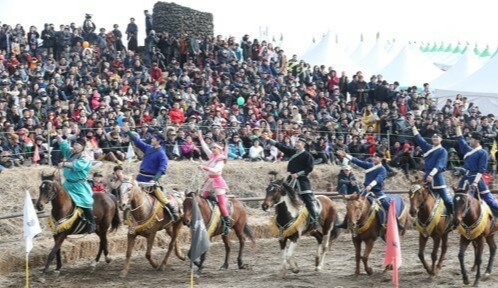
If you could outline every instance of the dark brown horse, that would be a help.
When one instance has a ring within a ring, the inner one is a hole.
[[[274,176],[266,190],[266,195],[261,208],[265,211],[272,207],[275,207],[275,225],[278,227],[279,241],[282,254],[282,268],[280,276],[285,277],[287,273],[287,264],[289,264],[292,272],[296,273],[300,272],[298,266],[294,260],[294,251],[300,238],[308,233],[317,239],[317,250],[315,260],[315,270],[320,271],[323,267],[325,256],[329,249],[329,243],[334,240],[339,236],[339,229],[334,225],[337,221],[337,211],[332,200],[324,196],[318,196],[317,199],[320,202],[321,210],[319,217],[320,228],[316,230],[312,230],[308,215],[304,219],[301,207],[303,207],[296,191],[287,184],[284,179],[276,180],[276,172],[269,173]],[[287,241],[290,240],[290,244],[287,249]]]
[[[167,265],[168,259],[174,247],[176,256],[183,261],[185,258],[178,245],[177,238],[182,227],[182,221],[173,222],[172,215],[166,214],[162,206],[158,201],[147,195],[132,177],[125,177],[120,185],[118,199],[120,209],[125,211],[129,209],[133,219],[130,233],[128,233],[128,239],[126,257],[124,268],[121,273],[121,277],[126,277],[130,268],[131,257],[136,239],[139,235],[147,239],[147,244],[146,257],[154,269],[164,270]],[[171,238],[166,255],[160,265],[152,258],[151,252],[155,238],[157,232],[164,229]]]
[[[351,195],[344,195],[343,198],[347,200],[346,209],[347,217],[349,221],[348,225],[351,231],[352,239],[355,249],[355,258],[356,264],[354,276],[356,280],[360,274],[360,261],[363,261],[365,271],[369,275],[373,274],[372,268],[368,266],[368,262],[369,256],[379,235],[385,240],[385,229],[382,228],[376,210],[368,198],[355,193]],[[399,216],[399,220],[405,227],[408,222],[408,213],[404,212]],[[365,250],[362,256],[361,254],[361,247],[362,243],[365,243]],[[403,236],[406,230],[399,231],[400,235]],[[402,200],[399,196],[393,198],[399,198],[398,202]],[[397,196],[395,195],[391,195],[390,197]]]
[[[416,219],[416,228],[420,231],[419,240],[419,251],[418,255],[425,269],[431,277],[435,276],[441,271],[443,263],[447,250],[448,237],[450,230],[448,227],[451,223],[449,216],[443,215],[444,203],[442,199],[425,185],[422,179],[416,178],[411,184],[409,192],[410,204],[410,215]],[[433,249],[431,255],[432,263],[431,267],[427,264],[424,253],[429,236],[433,241]],[[441,244],[441,254],[438,262],[438,251]]]
[[[480,268],[482,261],[482,255],[484,248],[484,241],[486,241],[489,247],[490,256],[484,279],[488,278],[491,272],[496,251],[496,244],[494,238],[494,234],[498,229],[498,225],[494,225],[492,214],[487,204],[474,198],[467,189],[458,189],[453,187],[455,192],[454,197],[454,207],[455,213],[454,220],[461,235],[460,240],[460,250],[458,256],[460,263],[463,280],[464,284],[469,284],[469,278],[465,267],[464,260],[465,252],[469,244],[472,243],[474,247],[475,257],[472,271],[477,270],[474,286],[478,285],[481,277],[480,272]],[[478,193],[476,190],[474,193]]]
[[[111,232],[117,230],[120,224],[120,219],[115,196],[105,193],[97,193],[93,195],[94,201],[93,209],[96,220],[97,228],[95,232],[100,238],[99,250],[96,257],[92,263],[93,269],[98,262],[103,251],[107,263],[111,262],[112,258],[108,257],[107,237],[107,233],[110,227]],[[36,208],[40,211],[43,211],[44,207],[47,203],[51,202],[52,206],[51,216],[54,222],[56,222],[72,214],[76,207],[67,191],[63,188],[60,182],[56,180],[58,176],[57,171],[49,175],[41,175],[42,182],[39,188],[39,197],[36,204]],[[70,227],[60,232],[54,231],[54,238],[55,244],[50,253],[45,267],[39,280],[44,283],[45,276],[54,257],[57,257],[57,265],[55,271],[58,275],[62,266],[61,253],[61,246],[67,236],[73,234],[82,220],[80,216]]]
[[[248,219],[246,209],[243,203],[233,198],[227,200],[233,204],[233,213],[231,216],[231,227],[239,240],[239,252],[237,260],[239,269],[244,269],[248,266],[243,263],[243,253],[246,239],[246,235],[250,239],[253,245],[255,245],[255,240],[253,236],[249,225],[248,224]],[[192,209],[193,199],[195,198],[201,212],[204,222],[207,227],[213,213],[207,200],[199,196],[197,192],[192,192],[187,194],[183,204],[184,213],[183,220],[185,225],[190,226],[192,214]],[[219,221],[218,225],[210,237],[221,235],[225,246],[225,259],[224,263],[219,269],[228,269],[229,264],[228,263],[231,247],[229,235],[222,235],[223,231],[223,224]],[[203,266],[206,256],[206,252],[200,256],[200,261],[195,263],[198,267],[197,276],[202,273]],[[219,209],[217,206],[213,209]]]

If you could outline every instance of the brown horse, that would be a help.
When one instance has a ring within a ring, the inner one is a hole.
[[[269,173],[274,176],[266,190],[266,195],[261,208],[265,211],[272,207],[275,207],[275,220],[274,224],[278,227],[279,241],[282,254],[282,268],[280,276],[285,277],[287,273],[287,265],[289,263],[292,273],[298,273],[299,269],[294,259],[294,251],[301,236],[308,233],[317,239],[317,250],[315,260],[315,270],[320,271],[323,267],[325,256],[329,249],[329,242],[336,239],[339,235],[339,229],[335,227],[335,223],[338,221],[336,208],[332,200],[324,196],[318,196],[317,199],[320,202],[321,210],[319,217],[320,227],[316,230],[312,230],[308,215],[301,208],[301,202],[298,198],[297,192],[286,183],[284,179],[276,180],[276,173]],[[287,241],[290,240],[290,244],[287,249]]]
[[[131,256],[137,235],[144,236],[147,240],[146,257],[154,269],[164,270],[167,265],[168,259],[174,247],[176,256],[183,261],[185,258],[178,245],[177,238],[182,227],[182,221],[173,222],[172,215],[165,213],[161,205],[158,201],[147,195],[132,177],[125,176],[120,186],[119,190],[118,201],[120,209],[125,211],[129,209],[134,223],[131,223],[128,239],[126,257],[124,268],[121,273],[121,277],[126,277],[128,273],[131,260]],[[166,255],[160,265],[152,258],[151,252],[155,238],[157,232],[164,229],[171,238]]]
[[[450,230],[448,227],[451,222],[449,216],[443,215],[444,204],[443,200],[428,187],[424,184],[423,179],[416,179],[411,182],[409,193],[410,203],[410,215],[416,219],[416,226],[420,233],[419,238],[419,251],[418,256],[424,267],[431,277],[435,276],[441,271],[443,263],[447,250],[448,237]],[[428,265],[424,254],[427,242],[430,236],[433,241],[433,249],[431,254],[432,264],[431,266]],[[436,262],[438,259],[438,251],[441,244],[441,254],[436,268]]]
[[[460,250],[458,256],[460,263],[463,280],[464,284],[469,284],[469,278],[465,267],[464,260],[465,252],[469,244],[472,243],[474,247],[475,257],[472,271],[477,270],[474,286],[478,286],[481,277],[480,272],[480,268],[482,261],[482,255],[484,247],[484,241],[486,241],[489,247],[490,256],[484,279],[488,278],[491,272],[496,251],[496,244],[494,238],[494,234],[498,229],[498,225],[495,225],[493,219],[490,209],[484,201],[480,201],[476,199],[465,189],[458,189],[453,187],[455,192],[454,197],[454,207],[455,213],[454,220],[458,230],[461,234],[460,241]],[[476,190],[474,193],[478,193]]]
[[[117,230],[120,224],[119,212],[117,208],[116,198],[112,195],[107,193],[97,193],[93,195],[94,201],[93,209],[96,220],[97,228],[95,232],[100,238],[99,250],[96,257],[91,264],[94,269],[99,260],[102,252],[104,252],[106,262],[109,263],[112,259],[108,257],[107,236],[107,232],[111,226],[111,232]],[[71,216],[76,208],[68,193],[56,179],[59,175],[55,172],[49,175],[41,175],[42,182],[39,188],[40,191],[36,206],[39,211],[43,211],[45,205],[50,202],[52,203],[51,219],[57,223],[62,219]],[[71,225],[60,231],[56,227],[53,234],[55,244],[50,253],[45,267],[39,280],[44,283],[45,276],[54,257],[57,257],[57,265],[55,271],[58,275],[62,266],[61,253],[61,248],[62,244],[68,235],[74,234],[83,220],[79,216]],[[65,222],[60,222],[61,227]],[[66,221],[65,223],[71,223]]]
[[[253,245],[255,245],[255,240],[253,236],[247,220],[248,220],[246,209],[243,203],[233,198],[227,200],[233,204],[233,213],[231,216],[231,227],[239,240],[239,252],[237,260],[239,269],[244,269],[248,267],[243,262],[243,253],[245,244],[246,236],[250,239]],[[184,211],[183,222],[186,226],[190,226],[192,214],[192,209],[193,199],[195,198],[201,212],[206,228],[213,214],[207,199],[200,197],[197,192],[187,193],[183,206]],[[229,264],[228,263],[231,247],[229,235],[222,235],[223,231],[223,225],[220,220],[219,223],[210,237],[221,235],[225,246],[225,259],[224,263],[219,269],[228,269]],[[206,257],[206,252],[200,256],[200,261],[195,263],[198,268],[197,275],[202,274],[203,264]],[[217,206],[213,209],[219,209]]]
[[[348,225],[350,228],[352,236],[352,240],[355,248],[355,257],[356,265],[354,277],[358,279],[360,272],[360,260],[363,261],[365,271],[369,275],[373,274],[372,268],[368,266],[368,258],[379,235],[385,240],[385,230],[381,225],[377,213],[377,207],[381,205],[374,206],[369,199],[356,193],[351,195],[344,195],[343,198],[347,200],[346,209],[347,217],[349,221]],[[408,214],[404,209],[399,218],[399,220],[405,227],[408,222]],[[361,247],[362,243],[365,243],[365,250],[362,257],[361,252]],[[397,198],[398,202],[402,202],[400,197],[396,195],[390,195],[390,197]],[[399,231],[400,235],[403,236],[406,230]]]

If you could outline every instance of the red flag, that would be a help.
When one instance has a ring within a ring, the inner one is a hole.
[[[400,246],[398,229],[396,217],[396,212],[395,201],[391,199],[391,203],[389,208],[388,217],[386,236],[386,242],[385,255],[384,266],[393,265],[393,275],[392,282],[397,288],[399,284],[398,281],[398,269],[401,265],[402,261],[401,258],[401,250]]]
[[[38,161],[40,161],[40,156],[38,148],[38,145],[35,144],[34,147],[35,145],[34,153],[32,158],[32,162],[35,164],[37,164]]]

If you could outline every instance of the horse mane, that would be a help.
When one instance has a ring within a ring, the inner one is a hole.
[[[285,189],[286,193],[289,197],[291,201],[292,205],[293,205],[296,207],[300,206],[300,202],[297,194],[295,189],[289,186],[284,180],[285,179],[281,179],[282,183],[282,189]]]

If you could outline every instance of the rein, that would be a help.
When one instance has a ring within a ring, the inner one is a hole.
[[[49,196],[51,196],[50,199],[47,200],[47,202],[50,202],[54,200],[57,196],[59,192],[54,186],[54,181],[52,180],[43,180],[42,183],[49,183],[51,186],[50,192],[55,192]]]
[[[464,212],[462,213],[462,217],[463,219],[470,210],[471,209],[471,205],[469,205],[469,201],[467,199],[465,202],[466,204]],[[455,193],[455,196],[459,196],[464,197],[468,199],[469,196],[468,193]],[[472,197],[470,200],[471,204],[472,202]]]

